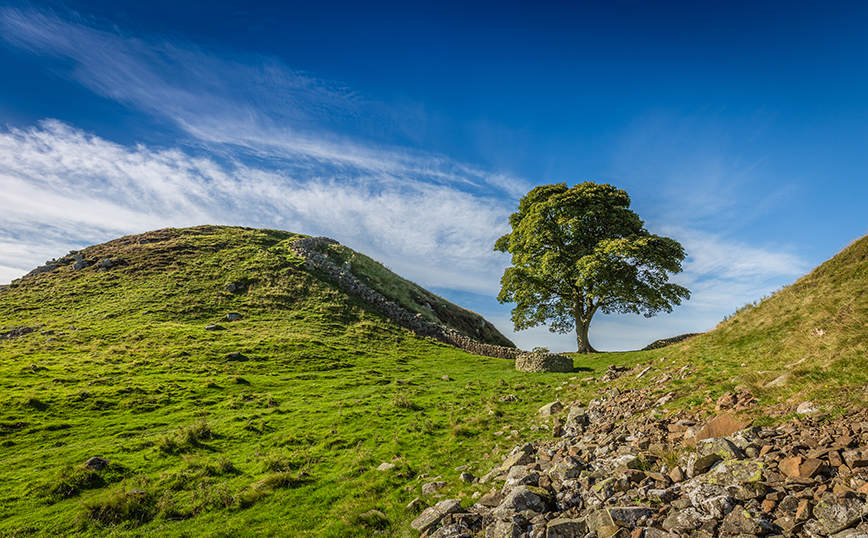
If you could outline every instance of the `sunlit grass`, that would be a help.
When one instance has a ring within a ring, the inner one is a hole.
[[[87,250],[90,258],[122,258],[126,264],[109,271],[61,269],[0,292],[0,327],[38,326],[37,332],[0,343],[0,535],[31,536],[370,536],[383,531],[396,536],[413,536],[408,523],[416,514],[403,508],[421,492],[422,476],[441,476],[449,483],[442,493],[470,504],[470,495],[487,487],[459,482],[456,467],[463,465],[480,477],[519,441],[550,436],[536,410],[552,400],[587,402],[613,388],[649,387],[650,399],[674,392],[677,399],[656,412],[671,412],[683,406],[710,416],[723,392],[746,389],[780,414],[776,419],[759,410],[740,413],[763,424],[786,418],[798,402],[812,398],[834,413],[866,401],[866,240],[807,277],[723,322],[716,331],[655,351],[575,356],[576,372],[561,374],[529,374],[515,371],[510,361],[475,356],[407,333],[304,268],[287,246],[296,236],[285,232],[215,227],[147,233],[152,242],[139,244],[140,237],[126,238]],[[611,363],[634,369],[608,385],[598,381]],[[85,470],[83,463],[95,455],[111,460],[104,471]],[[350,262],[361,277],[377,273],[357,256]],[[768,384],[787,372],[790,378],[776,387]],[[242,291],[226,292],[229,282],[243,285]],[[384,461],[396,465],[389,471],[375,470]],[[653,369],[640,380],[635,376],[649,364]],[[500,401],[507,394],[517,394],[519,402]],[[229,311],[241,314],[240,321],[227,321]],[[228,359],[229,353],[241,353],[247,360]],[[214,322],[226,330],[205,331]],[[664,457],[677,457],[676,447]]]

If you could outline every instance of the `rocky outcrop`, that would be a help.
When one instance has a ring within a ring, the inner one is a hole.
[[[8,339],[12,339],[32,333],[36,331],[38,327],[18,326],[20,327],[15,327],[8,330],[0,329],[0,340]]]
[[[78,271],[95,265],[99,271],[105,271],[126,264],[123,260],[117,258],[113,259],[108,258],[102,259],[89,259],[80,251],[73,250],[63,257],[46,261],[44,265],[39,266],[21,277],[21,279],[27,279],[42,274],[52,272],[64,267],[69,266],[74,270]],[[16,278],[13,282],[20,280]]]
[[[516,369],[529,372],[571,372],[574,366],[572,358],[567,356],[547,353],[521,353],[516,358]]]
[[[498,346],[480,342],[449,328],[429,322],[420,314],[413,314],[366,285],[353,275],[349,268],[339,266],[330,260],[320,249],[325,245],[339,245],[337,241],[324,237],[302,238],[291,245],[292,251],[305,260],[305,266],[310,270],[316,269],[325,272],[327,276],[347,292],[357,296],[397,324],[421,336],[428,337],[478,355],[514,360],[519,364],[526,365],[528,371],[571,371],[573,367],[571,358],[566,356],[546,353],[532,353],[512,347]]]
[[[549,404],[539,414],[560,423],[559,414],[567,413],[564,429],[553,429],[554,437],[518,445],[477,482],[495,485],[467,509],[450,503],[450,520],[426,527],[424,536],[508,536],[533,538],[578,537],[696,538],[779,536],[805,538],[827,537],[838,538],[868,536],[868,411],[863,410],[836,419],[823,414],[795,419],[779,427],[753,427],[722,415],[705,421],[683,410],[669,417],[655,411],[650,387],[622,392],[610,388],[606,396],[582,406]],[[685,445],[697,429],[720,435],[697,441],[695,451]]]
[[[653,342],[641,350],[644,351],[652,350],[661,348],[681,342],[685,340],[701,334],[702,333],[689,333],[665,339],[660,339]]]

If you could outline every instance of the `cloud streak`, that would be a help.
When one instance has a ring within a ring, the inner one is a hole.
[[[486,277],[502,263],[490,247],[505,227],[507,211],[493,199],[472,196],[447,186],[410,180],[398,191],[381,188],[373,177],[351,184],[338,184],[332,179],[311,180],[238,163],[225,167],[207,158],[195,158],[177,150],[153,150],[144,146],[125,148],[52,119],[28,130],[11,129],[0,134],[0,180],[5,194],[0,201],[0,222],[5,230],[44,230],[48,242],[61,243],[61,230],[78,230],[74,238],[96,237],[102,239],[167,226],[184,226],[210,222],[287,228],[297,232],[329,235],[389,262],[399,260],[412,273],[426,276],[425,283],[463,289],[492,291],[494,284]],[[22,241],[7,241],[2,253],[9,267],[27,271],[32,265],[23,241],[33,240],[33,233],[17,233]]]
[[[415,178],[477,194],[519,197],[529,189],[526,181],[505,174],[487,171],[437,155],[402,147],[362,143],[348,136],[335,135],[338,130],[358,131],[360,125],[377,124],[370,128],[382,131],[396,116],[408,113],[364,98],[342,86],[288,68],[273,59],[250,55],[246,56],[208,51],[188,42],[152,38],[148,40],[70,22],[48,12],[7,8],[0,10],[0,28],[6,42],[35,54],[63,60],[57,71],[98,94],[172,123],[196,143],[237,158],[243,153],[299,168],[305,167],[311,175],[359,176],[385,183]]]

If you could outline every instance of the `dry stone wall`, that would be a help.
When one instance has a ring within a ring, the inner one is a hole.
[[[305,260],[305,267],[311,270],[316,269],[324,272],[345,291],[359,297],[397,324],[421,336],[428,337],[478,355],[513,360],[517,360],[517,368],[524,371],[572,371],[572,359],[561,355],[532,353],[514,348],[481,343],[454,330],[425,320],[421,314],[412,314],[393,301],[388,299],[359,280],[350,272],[349,268],[340,267],[329,259],[322,251],[323,246],[340,244],[336,241],[325,237],[302,238],[292,244],[291,250]],[[556,368],[552,370],[544,369],[552,366]],[[527,365],[527,369],[518,366]]]

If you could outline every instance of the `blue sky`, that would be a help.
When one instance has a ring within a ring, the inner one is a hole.
[[[868,231],[865,207],[868,197],[868,8],[865,2],[576,2],[572,4],[528,2],[175,2],[1,2],[0,16],[0,282],[7,282],[68,250],[151,229],[211,223],[277,228],[332,237],[385,263],[400,274],[486,316],[523,348],[575,349],[575,336],[551,334],[544,328],[512,333],[508,306],[494,300],[508,256],[491,250],[521,196],[536,185],[559,182],[605,181],[628,191],[649,231],[678,239],[690,254],[675,281],[693,290],[692,299],[671,313],[648,319],[638,316],[597,316],[590,339],[599,350],[637,349],[655,339],[709,329],[735,309],[797,279]]]

